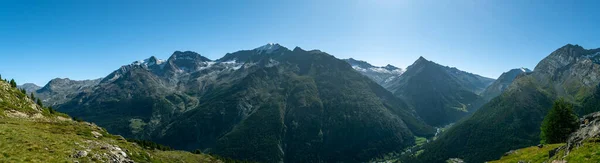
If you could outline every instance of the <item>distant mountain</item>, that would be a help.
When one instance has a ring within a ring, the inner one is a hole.
[[[600,49],[585,49],[581,46],[568,44],[553,52],[539,63],[533,72],[519,75],[503,93],[486,104],[467,119],[455,125],[444,133],[441,137],[427,146],[424,151],[414,162],[441,162],[448,158],[463,158],[467,162],[481,162],[499,159],[506,151],[531,146],[539,143],[540,124],[555,99],[562,98],[574,103],[577,111],[581,114],[597,111],[598,98],[597,87],[600,82]]]
[[[123,66],[106,77],[88,91],[83,91],[57,108],[59,110],[107,128],[111,132],[138,139],[148,139],[180,149],[192,150],[199,149],[204,151],[238,159],[265,162],[363,162],[393,152],[401,152],[404,148],[414,144],[414,136],[433,136],[434,129],[424,123],[410,106],[373,81],[354,70],[348,63],[318,50],[308,51],[298,48],[290,50],[278,44],[268,44],[259,48],[229,53],[219,60],[211,60],[193,52],[176,52],[165,62],[154,57]]]
[[[196,154],[180,151],[166,151],[151,149],[157,148],[156,144],[132,143],[120,136],[110,134],[106,130],[91,123],[76,121],[66,115],[38,105],[35,101],[17,89],[13,88],[6,82],[0,80],[0,150],[2,154],[0,162],[110,162],[119,163],[142,162],[212,162],[219,163],[224,162],[211,156],[203,154]]]
[[[462,71],[455,68],[445,67],[421,57],[411,65],[407,69],[400,77],[391,81],[384,86],[395,95],[404,99],[413,106],[420,117],[426,122],[431,125],[438,126],[443,126],[447,124],[452,123],[469,114],[467,109],[471,103],[476,101],[479,97],[477,93],[481,91],[495,80]]]
[[[485,89],[481,95],[485,101],[489,101],[493,98],[494,98],[498,96],[507,89],[517,76],[523,74],[531,72],[532,71],[526,68],[519,68],[517,69],[513,69],[507,72],[505,72],[495,81],[489,86]]]
[[[391,80],[392,81],[397,78],[404,72],[402,69],[388,64],[388,65],[384,67],[380,67],[374,66],[364,61],[356,60],[352,58],[349,59],[345,59],[343,60],[347,62],[356,70],[375,81],[377,83],[383,86],[388,84]]]
[[[31,93],[36,91],[40,89],[41,87],[35,84],[31,83],[26,83],[22,85],[19,85],[18,88],[20,89],[24,89],[27,91],[25,92]]]
[[[100,82],[100,79],[90,80],[72,80],[68,78],[57,78],[53,79],[43,87],[35,91],[36,97],[41,99],[46,106],[51,106],[64,103],[64,102],[68,101],[73,98],[77,95],[82,92],[89,91]]]

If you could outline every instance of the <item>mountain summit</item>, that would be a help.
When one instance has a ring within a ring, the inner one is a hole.
[[[469,114],[468,106],[479,98],[477,94],[491,83],[494,80],[445,66],[442,66],[423,57],[419,57],[400,77],[387,83],[385,87],[397,96],[402,98],[409,102],[415,109],[421,118],[431,125],[437,126],[441,126],[452,123]]]

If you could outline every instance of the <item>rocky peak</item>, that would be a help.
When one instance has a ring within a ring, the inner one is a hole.
[[[256,51],[258,51],[258,53],[271,53],[281,48],[285,48],[279,44],[275,43],[269,43],[267,44],[254,49]]]
[[[290,50],[278,44],[274,43],[270,43],[263,46],[256,48],[252,50],[243,50],[232,53],[228,53],[223,57],[217,60],[217,61],[224,62],[234,61],[242,63],[247,62],[258,62],[261,60],[267,60],[283,55],[287,52],[290,52]],[[293,50],[302,50],[297,47]]]
[[[151,56],[148,60],[149,63],[156,64],[161,64],[159,62],[161,61],[154,56]]]
[[[536,71],[553,74],[559,69],[572,64],[583,58],[582,57],[586,56],[592,52],[587,50],[580,46],[576,45],[568,44],[556,50],[549,55],[545,58],[535,67],[534,71]]]
[[[515,68],[501,74],[500,77],[484,90],[485,91],[481,93],[481,95],[486,102],[497,96],[498,96],[506,90],[518,76],[522,74],[531,72],[532,71],[526,68]]]
[[[351,58],[347,59],[343,59],[351,65],[353,66],[357,66],[363,68],[369,68],[376,67],[366,62],[361,60],[358,60]]]
[[[160,65],[163,65],[164,61],[156,58],[155,56],[151,56],[150,58],[138,61],[133,62],[132,65],[135,66],[141,66],[147,68],[155,68],[155,66],[160,66],[161,69],[163,67]]]
[[[292,50],[295,52],[301,52],[305,51],[305,50],[297,46]]]
[[[407,70],[413,68],[426,67],[424,66],[431,65],[436,65],[440,67],[444,67],[438,64],[428,60],[421,56],[413,63],[413,64],[407,67]]]
[[[512,69],[507,72],[503,73],[502,74],[498,79],[499,80],[504,76],[508,76],[508,78],[514,78],[518,75],[524,73],[530,72],[532,71],[527,68],[514,68],[516,69]]]
[[[389,64],[384,67],[384,68],[391,71],[397,70],[401,70],[401,69],[395,66]]]
[[[41,89],[46,91],[48,90],[52,91],[58,89],[63,89],[72,87],[83,86],[91,86],[95,85],[99,83],[100,79],[88,80],[72,80],[68,78],[56,78],[54,79],[53,79]]]
[[[418,62],[430,62],[422,56],[421,56],[415,61]]]
[[[206,58],[195,52],[190,51],[180,52],[182,51],[177,51],[173,53],[173,54],[167,61],[166,66],[168,70],[176,72],[191,72],[196,71],[202,68],[207,66],[212,62],[210,59]]]
[[[181,60],[188,61],[195,61],[204,62],[211,61],[211,60],[195,52],[191,51],[183,51],[185,52],[179,51],[175,51],[168,60],[168,62],[175,61],[183,61]]]

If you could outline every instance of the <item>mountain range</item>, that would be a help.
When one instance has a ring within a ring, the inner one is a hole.
[[[401,159],[405,162],[443,162],[450,158],[461,158],[468,162],[482,162],[497,159],[509,150],[535,145],[539,140],[539,128],[541,121],[555,99],[562,98],[574,104],[579,115],[600,111],[600,94],[598,72],[600,65],[600,49],[585,49],[581,46],[569,44],[556,50],[538,64],[533,71],[523,68],[508,70],[495,80],[436,63],[421,57],[405,69],[389,65],[380,67],[355,59],[339,59],[319,50],[304,50],[298,47],[291,50],[278,44],[268,44],[257,48],[228,53],[220,59],[212,60],[192,51],[176,51],[166,61],[153,57],[125,65],[101,79],[81,81],[54,79],[42,88],[36,89],[35,85],[27,84],[19,87],[43,99],[45,105],[51,105],[72,116],[96,123],[111,132],[130,138],[150,140],[182,150],[199,150],[237,159],[264,162],[363,162],[403,153]],[[416,154],[404,150],[417,144],[418,137],[430,138]],[[440,127],[455,123],[451,128],[435,131],[434,127]]]
[[[399,69],[392,69],[388,70],[382,67],[375,67],[363,61],[359,61],[352,59],[345,60],[350,64],[359,72],[377,82],[396,96],[403,99],[416,110],[417,114],[428,124],[434,126],[443,126],[454,122],[470,113],[469,106],[480,98],[478,94],[484,90],[495,80],[449,67],[440,65],[421,57],[407,68],[405,73]],[[388,65],[389,69],[395,66]]]
[[[167,61],[152,57],[123,66],[102,79],[83,82],[93,84],[71,85],[68,90],[80,90],[64,94],[60,94],[61,98],[49,98],[57,109],[74,117],[93,122],[113,133],[132,138],[150,140],[179,149],[202,151],[236,159],[265,162],[362,162],[391,153],[398,153],[415,143],[415,136],[432,137],[435,132],[434,128],[424,122],[411,106],[369,78],[361,74],[346,62],[318,50],[307,51],[297,47],[291,50],[277,44],[268,44],[258,48],[230,53],[219,59],[212,60],[190,51],[176,51]],[[45,88],[56,84],[52,82],[36,92],[40,93],[49,92]]]
[[[498,159],[509,150],[531,146],[539,143],[540,124],[555,99],[562,98],[574,104],[580,116],[597,110],[598,98],[596,91],[600,81],[598,77],[600,70],[599,57],[600,49],[585,49],[581,46],[569,44],[557,49],[537,64],[533,71],[519,75],[515,79],[502,94],[483,106],[470,117],[458,123],[449,129],[439,138],[426,146],[423,153],[411,162],[442,162],[448,158],[462,158],[467,162],[481,162]]]

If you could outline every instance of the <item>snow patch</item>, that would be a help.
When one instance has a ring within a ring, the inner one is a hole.
[[[132,65],[141,66],[149,66],[158,65],[162,67],[160,68],[164,67],[165,60],[160,59],[156,59],[156,61],[154,61],[150,58],[146,59],[133,62]]]

